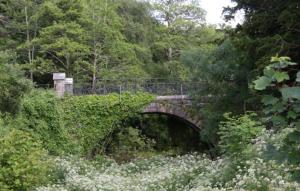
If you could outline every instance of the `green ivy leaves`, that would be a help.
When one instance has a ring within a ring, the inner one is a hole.
[[[123,121],[128,119],[128,118],[136,116],[144,106],[150,103],[154,99],[152,95],[145,93],[129,94],[131,93],[123,93],[123,95],[113,94],[103,96],[93,95],[68,97],[63,100],[64,120],[71,135],[76,138],[76,140],[81,147],[81,151],[83,155],[88,156],[94,155],[96,151],[101,152],[105,143],[112,132],[118,128]]]

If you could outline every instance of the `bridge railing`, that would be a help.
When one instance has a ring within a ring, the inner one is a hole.
[[[103,95],[111,93],[116,93],[120,94],[124,92],[130,92],[135,93],[141,91],[146,92],[157,95],[187,95],[193,92],[193,91],[201,89],[203,83],[199,82],[102,82],[97,84],[94,88],[90,86],[74,86],[73,91],[75,95],[81,95],[96,94]]]

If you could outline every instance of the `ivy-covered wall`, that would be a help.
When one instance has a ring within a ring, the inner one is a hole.
[[[23,99],[21,113],[18,118],[14,123],[19,123],[13,126],[15,126],[30,133],[35,137],[42,142],[44,148],[50,152],[50,154],[58,155],[65,153],[77,154],[83,156],[92,156],[98,153],[109,138],[112,132],[118,128],[122,128],[122,122],[135,116],[148,104],[155,98],[151,94],[141,93],[134,94],[126,93],[121,95],[113,94],[102,96],[97,95],[77,96],[69,96],[62,99],[57,98],[52,91],[41,91],[34,91]]]
[[[93,155],[101,149],[106,140],[113,131],[118,128],[122,128],[121,123],[127,119],[135,116],[142,110],[144,106],[150,103],[154,98],[151,94],[141,93],[134,94],[126,93],[121,95],[113,94],[102,96],[93,95],[83,96],[78,96],[66,97],[63,101],[62,107],[63,106],[65,126],[73,138],[77,140],[84,154],[88,156]]]

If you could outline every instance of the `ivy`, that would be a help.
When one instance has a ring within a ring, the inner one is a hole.
[[[21,113],[18,118],[18,121],[23,125],[18,125],[20,129],[26,130],[35,136],[35,138],[39,140],[43,143],[43,147],[48,150],[50,154],[58,155],[65,152],[69,152],[70,146],[70,139],[66,130],[64,124],[61,107],[60,108],[59,100],[52,91],[36,90],[24,96],[21,105]]]
[[[92,156],[100,152],[100,154],[107,138],[111,135],[113,131],[120,127],[121,123],[127,119],[135,116],[142,110],[144,106],[150,103],[153,99],[152,95],[145,93],[138,93],[134,95],[129,93],[125,93],[121,95],[115,94],[100,96],[96,95],[80,96],[74,96],[65,98],[62,102],[64,113],[64,119],[67,128],[72,137],[80,144],[82,154],[88,156]]]

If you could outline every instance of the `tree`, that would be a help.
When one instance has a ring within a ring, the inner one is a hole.
[[[42,16],[47,13],[48,20],[46,24],[50,24],[41,28],[40,35],[33,42],[38,46],[39,50],[42,54],[40,56],[42,64],[48,65],[50,60],[52,67],[49,72],[58,71],[65,72],[70,76],[75,76],[87,67],[86,58],[89,51],[90,50],[86,43],[87,39],[85,27],[86,22],[86,18],[83,11],[83,7],[81,2],[77,0],[68,1],[66,0],[59,0],[57,1],[44,3],[39,14]]]
[[[37,13],[40,6],[43,2],[43,0],[17,0],[15,1],[9,0],[5,2],[0,2],[1,10],[3,14],[0,22],[3,24],[5,30],[4,34],[7,40],[3,47],[10,49],[18,49],[18,55],[21,59],[21,63],[25,64],[24,67],[29,72],[31,80],[33,80],[33,74],[35,71],[35,66],[34,66],[36,54],[36,48],[32,41],[38,34],[39,26],[37,17]]]
[[[231,112],[236,115],[241,114],[248,110],[254,110],[256,109],[252,104],[254,98],[248,87],[249,81],[248,77],[251,70],[251,65],[244,54],[235,47],[233,41],[229,39],[223,40],[223,33],[216,31],[214,32],[207,29],[210,32],[206,33],[202,32],[202,37],[198,40],[202,39],[203,44],[199,47],[190,50],[184,51],[181,57],[181,62],[190,69],[192,81],[201,82],[201,88],[193,90],[190,93],[198,100],[205,96],[210,96],[208,103],[203,106],[195,104],[196,105],[195,109],[204,116],[204,127],[201,133],[201,139],[210,144],[213,149],[218,143],[219,137],[217,133],[219,128],[219,122],[223,120],[223,114],[227,112]]]
[[[19,111],[20,103],[22,96],[26,93],[31,89],[31,84],[28,80],[24,79],[22,72],[20,70],[14,62],[16,61],[13,59],[16,55],[9,52],[0,52],[0,90],[1,88],[0,95],[0,112],[2,113],[6,113],[6,112],[10,113],[15,114]]]
[[[152,47],[153,57],[154,60],[157,64],[155,69],[153,73],[157,73],[161,76],[174,80],[187,80],[189,75],[188,71],[184,65],[180,61],[180,57],[183,51],[198,46],[196,39],[196,35],[201,29],[204,25],[205,21],[204,16],[205,16],[205,12],[196,1],[178,0],[157,0],[152,3],[153,8],[152,13],[155,18],[162,24],[155,29],[155,31],[157,34],[156,39]]]
[[[300,46],[300,26],[298,19],[300,15],[299,6],[299,0],[293,0],[284,1],[278,0],[263,0],[259,1],[255,0],[233,0],[237,5],[233,7],[229,7],[224,10],[227,19],[231,19],[237,11],[242,10],[245,14],[245,20],[243,24],[236,28],[236,33],[233,35],[242,39],[246,37],[248,40],[243,42],[240,47],[242,49],[249,54],[253,61],[258,67],[261,72],[268,62],[269,58],[270,57],[276,54],[288,56],[297,62],[300,60],[300,56],[299,52]]]
[[[155,16],[161,23],[166,25],[166,34],[165,38],[169,45],[167,52],[167,57],[169,61],[173,58],[174,54],[178,53],[178,50],[176,50],[176,45],[171,42],[175,40],[179,43],[181,34],[183,36],[188,34],[196,27],[203,25],[205,21],[204,17],[206,12],[201,8],[199,3],[197,1],[179,0],[156,0],[153,5],[155,10],[154,12]]]

